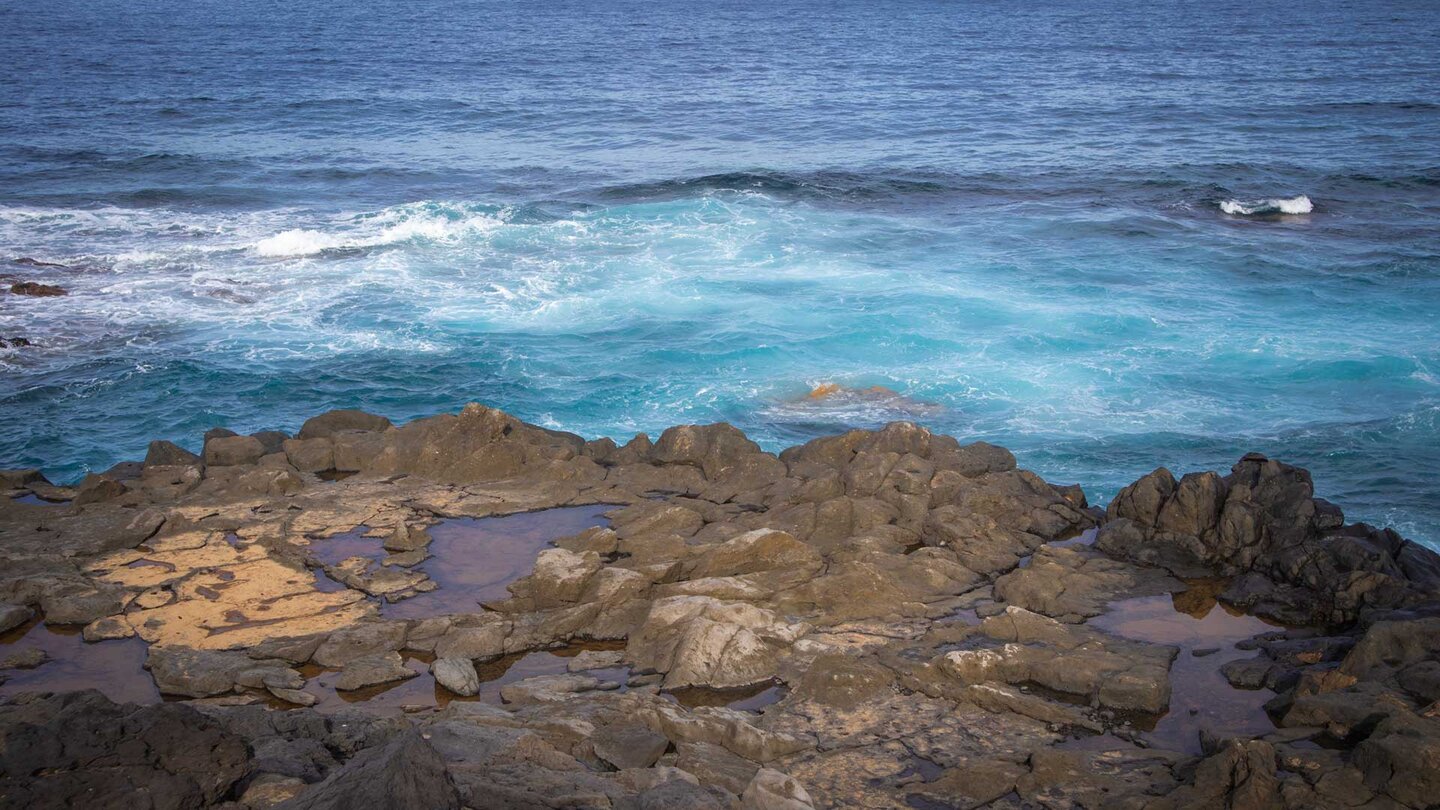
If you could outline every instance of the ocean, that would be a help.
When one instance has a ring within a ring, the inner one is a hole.
[[[1151,469],[1224,469],[1249,450],[1303,465],[1350,518],[1390,525],[1435,547],[1440,533],[1440,15],[1429,0],[982,2],[496,2],[356,0],[348,3],[1,0],[0,22],[11,48],[0,86],[0,277],[65,286],[68,297],[0,296],[0,338],[25,337],[35,345],[0,350],[0,467],[39,466],[60,482],[140,456],[154,437],[196,448],[205,428],[288,429],[327,407],[362,407],[401,421],[482,401],[548,427],[620,438],[678,423],[731,421],[771,451],[843,428],[909,418],[963,439],[999,442],[1052,482],[1082,484],[1095,503]]]

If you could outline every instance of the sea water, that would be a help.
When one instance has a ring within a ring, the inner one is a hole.
[[[1002,443],[1051,481],[1081,483],[1096,502],[1152,468],[1223,469],[1252,449],[1311,468],[1320,492],[1360,518],[1440,542],[1440,16],[1426,0],[1160,3],[1127,0],[950,2],[493,2],[355,0],[347,3],[2,1],[0,23],[11,49],[0,83],[0,276],[65,286],[66,298],[0,297],[0,338],[26,337],[34,346],[0,350],[0,466],[38,465],[57,481],[142,455],[150,438],[169,438],[194,449],[206,427],[291,429],[326,407],[363,407],[400,421],[481,401],[546,426],[621,439],[677,423],[731,420],[772,451],[826,432],[908,418],[960,437]]]

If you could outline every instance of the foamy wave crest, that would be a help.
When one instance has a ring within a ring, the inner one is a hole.
[[[341,245],[343,241],[315,230],[292,229],[257,242],[253,247],[260,256],[275,257],[312,255]]]
[[[447,206],[426,203],[387,209],[377,214],[360,215],[342,222],[334,232],[310,229],[291,229],[256,242],[252,247],[258,255],[268,257],[294,257],[315,255],[332,250],[376,248],[416,240],[444,242],[491,230],[504,223],[499,216]]]
[[[1280,214],[1295,215],[1312,213],[1314,207],[1312,202],[1305,194],[1290,198],[1277,198],[1254,201],[1226,200],[1219,203],[1220,210],[1227,214],[1241,216],[1270,215]]]

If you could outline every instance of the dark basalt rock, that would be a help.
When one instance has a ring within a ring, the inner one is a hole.
[[[114,704],[95,691],[57,695],[0,706],[0,796],[8,807],[112,808],[133,810],[137,794],[146,796],[150,806],[161,808],[200,807],[218,802],[248,772],[248,750],[243,740],[225,731],[192,707],[174,704],[141,707]]]
[[[383,747],[363,751],[321,783],[278,806],[287,810],[350,810],[361,807],[424,808],[431,810],[447,810],[461,807],[459,795],[445,767],[445,763],[417,729],[403,733]]]

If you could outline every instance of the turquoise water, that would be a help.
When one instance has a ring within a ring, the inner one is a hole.
[[[1225,468],[1246,451],[1260,450],[1313,469],[1319,490],[1359,519],[1391,524],[1433,545],[1440,531],[1440,24],[1427,2],[1152,4],[1148,3],[634,4],[355,3],[323,11],[273,3],[0,3],[0,26],[37,58],[0,83],[0,275],[67,286],[67,298],[0,297],[0,337],[26,336],[36,346],[0,350],[0,466],[39,465],[58,480],[141,455],[152,437],[194,446],[206,427],[291,429],[322,408],[357,405],[402,420],[481,400],[543,425],[617,438],[682,422],[733,421],[771,450],[846,427],[909,418],[961,437],[1002,443],[1051,480],[1081,483],[1098,502],[1151,468]],[[820,383],[893,389],[896,395],[805,396]]]

